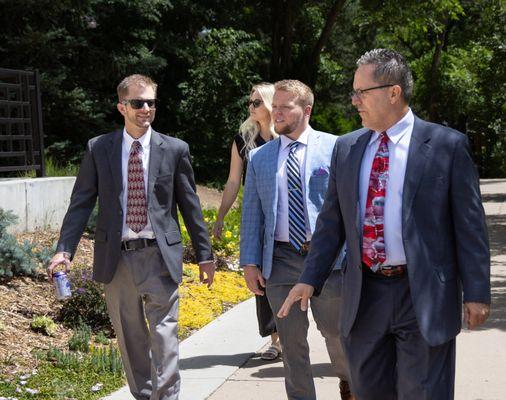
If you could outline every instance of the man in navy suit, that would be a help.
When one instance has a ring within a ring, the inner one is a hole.
[[[299,283],[293,288],[279,312],[279,317],[286,317],[294,302],[301,300],[301,308],[306,310],[308,298],[318,295],[332,268],[333,261],[346,240],[347,244],[347,262],[343,270],[342,342],[350,367],[352,390],[360,400],[441,400],[454,398],[455,338],[461,329],[463,301],[465,322],[471,330],[485,322],[490,310],[490,261],[487,231],[477,175],[466,136],[452,129],[418,119],[408,106],[413,86],[411,72],[403,57],[395,51],[376,49],[365,53],[358,61],[353,83],[352,102],[360,114],[364,128],[338,138],[333,154],[329,186]]]
[[[318,213],[322,206],[329,179],[329,167],[336,136],[314,130],[308,126],[314,99],[311,89],[301,82],[293,80],[276,82],[272,106],[272,117],[276,131],[280,136],[251,152],[244,191],[241,236],[240,263],[244,268],[244,275],[249,289],[258,296],[265,293],[273,310],[278,310],[290,290],[298,282]],[[316,396],[310,362],[307,338],[308,323],[307,310],[299,310],[283,320],[275,319],[282,347],[286,389],[289,400],[316,400]],[[321,296],[311,303],[312,312],[318,328],[325,338],[328,352],[337,375],[341,378],[340,389],[342,400],[352,400],[348,385],[348,372],[339,336],[340,291],[341,279],[340,263],[333,261],[336,268],[331,272]]]

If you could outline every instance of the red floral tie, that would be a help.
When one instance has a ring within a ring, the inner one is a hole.
[[[363,228],[362,261],[375,272],[386,259],[384,236],[384,209],[386,194],[386,190],[388,179],[389,160],[388,139],[386,132],[382,132],[380,136],[380,143],[372,164],[368,190]]]
[[[144,177],[144,173],[142,161],[142,146],[138,141],[134,141],[131,148],[128,164],[128,176],[127,199],[126,225],[134,232],[139,233],[147,224],[147,214],[146,199]]]

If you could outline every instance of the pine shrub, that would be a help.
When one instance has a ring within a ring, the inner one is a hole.
[[[74,351],[79,351],[84,353],[88,353],[90,349],[91,337],[91,330],[89,326],[83,324],[76,329],[70,339],[68,344],[69,350]]]
[[[51,250],[45,247],[39,252],[34,252],[34,246],[25,240],[23,244],[19,244],[14,236],[6,232],[8,227],[17,221],[18,217],[10,211],[6,211],[0,208],[0,279],[9,279],[15,276],[37,276],[37,272],[38,264],[47,262],[50,258],[51,254]]]

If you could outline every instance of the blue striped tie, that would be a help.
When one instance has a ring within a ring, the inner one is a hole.
[[[296,156],[295,152],[300,142],[292,142],[290,145],[290,151],[288,156],[286,169],[287,173],[288,191],[289,225],[289,241],[296,250],[299,251],[302,245],[306,240],[305,218],[302,185],[300,173],[299,162]]]

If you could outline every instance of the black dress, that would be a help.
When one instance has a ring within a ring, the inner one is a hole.
[[[270,336],[273,333],[277,332],[274,318],[272,310],[265,294],[261,296],[256,295],[256,308],[259,327],[259,332],[262,337]],[[237,147],[240,156],[243,161],[243,176],[242,180],[244,186],[248,160],[245,147],[245,143],[241,135],[237,134],[234,138],[234,141]],[[255,140],[256,147],[259,147],[267,142],[263,139],[259,134]]]

